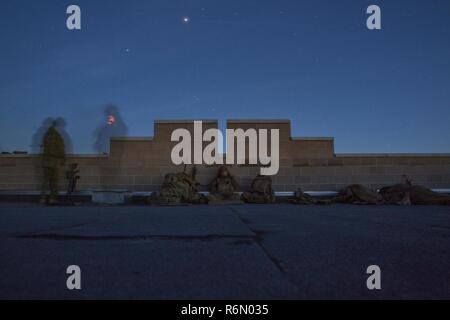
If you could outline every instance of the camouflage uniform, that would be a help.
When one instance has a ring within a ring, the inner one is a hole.
[[[272,179],[267,176],[258,175],[253,181],[251,187],[251,192],[245,192],[242,196],[243,200],[248,203],[274,203],[276,198],[275,199],[275,194],[272,188]]]
[[[416,205],[450,205],[450,196],[442,194],[437,193],[425,187],[418,185],[413,185],[408,179],[405,183],[394,185],[389,187],[385,187],[380,189],[380,193],[383,198],[386,202],[390,204],[409,205],[413,204]]]
[[[70,169],[66,171],[66,179],[68,180],[67,191],[67,195],[70,199],[71,194],[75,192],[77,183],[77,180],[81,177],[78,175],[80,171],[77,169],[78,165],[77,163],[72,163],[69,168]]]
[[[290,203],[297,204],[306,204],[304,205],[313,204],[317,204],[318,202],[318,200],[309,195],[305,193],[299,188],[295,193],[294,196],[294,198],[290,199],[289,200]]]
[[[52,126],[47,131],[43,140],[43,149],[41,155],[43,173],[42,196],[42,201],[46,201],[47,190],[50,189],[50,195],[49,202],[52,203],[57,202],[59,173],[59,167],[64,165],[66,157],[65,152],[65,146],[62,138],[54,126]]]
[[[239,185],[231,174],[226,166],[222,166],[219,170],[217,177],[210,183],[210,194],[208,197],[209,201],[212,202],[216,201],[218,202],[226,200],[237,201],[235,200],[240,200],[240,196],[234,192],[239,191]]]
[[[366,187],[358,184],[354,184],[346,187],[342,192],[342,195],[331,200],[334,202],[342,203],[361,204],[380,204],[384,202],[382,196],[377,192]]]
[[[329,204],[333,201],[329,199],[317,199],[310,195],[306,193],[305,193],[299,188],[295,193],[293,198],[289,199],[289,202],[295,204],[300,204],[304,205],[315,204],[324,205]]]
[[[150,196],[149,201],[152,204],[170,204],[191,203],[195,204],[207,202],[197,191],[198,183],[195,179],[195,170],[194,173],[190,175],[184,172],[166,174],[165,179],[160,191],[155,192]]]

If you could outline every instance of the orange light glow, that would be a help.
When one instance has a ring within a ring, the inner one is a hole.
[[[114,116],[113,115],[109,115],[107,119],[107,121],[108,125],[112,125],[114,124],[116,120]]]

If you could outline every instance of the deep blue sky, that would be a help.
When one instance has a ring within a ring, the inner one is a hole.
[[[92,153],[93,131],[102,122],[104,105],[112,103],[118,106],[132,136],[149,136],[153,134],[153,120],[158,119],[173,119],[286,118],[291,119],[294,136],[335,136],[337,152],[450,152],[450,0],[385,1],[341,0],[225,0],[156,1],[148,0],[38,0],[2,0],[0,4],[0,150],[28,150],[31,138],[45,117],[61,116],[66,119],[76,152]],[[66,30],[66,7],[76,3],[82,8],[82,31]],[[382,8],[382,31],[369,31],[366,27],[366,8],[372,3]],[[183,16],[189,17],[190,23],[182,23]]]

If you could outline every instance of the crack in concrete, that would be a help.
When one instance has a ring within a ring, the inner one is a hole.
[[[255,242],[260,248],[266,256],[277,269],[283,274],[287,274],[287,269],[284,265],[282,261],[276,257],[265,247],[263,243],[264,237],[268,232],[262,230],[258,230],[254,229],[250,226],[251,222],[249,219],[242,217],[238,210],[232,207],[228,207],[232,212],[236,213],[241,222],[246,225],[247,228],[254,234],[254,238]]]
[[[15,236],[16,238],[25,239],[41,239],[45,240],[66,241],[72,240],[81,241],[100,241],[129,240],[133,241],[154,240],[179,241],[209,241],[225,239],[233,239],[244,242],[249,241],[254,242],[255,240],[253,236],[237,235],[222,235],[218,234],[202,235],[148,235],[119,236],[117,235],[100,236],[78,235],[72,235],[52,233],[48,233],[44,234],[32,234]]]
[[[58,227],[50,228],[33,232],[29,235],[41,234],[40,233],[56,231],[61,230],[63,230],[75,228],[87,225],[94,221],[87,221],[89,222],[85,222],[72,225]],[[17,236],[15,237],[21,237],[19,236],[21,235]]]
[[[442,229],[450,229],[450,226],[444,225],[428,225],[428,227]]]

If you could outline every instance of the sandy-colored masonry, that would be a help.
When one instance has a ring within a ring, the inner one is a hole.
[[[334,154],[334,138],[291,138],[290,120],[228,120],[227,128],[258,128],[267,129],[276,128],[280,130],[280,171],[273,179],[275,191],[292,191],[300,187],[306,191],[338,190],[347,185],[357,183],[376,188],[382,186],[400,182],[402,175],[406,174],[416,183],[432,188],[450,188],[450,154]],[[78,190],[101,189],[126,189],[132,191],[152,191],[158,189],[166,173],[183,170],[183,166],[173,166],[170,158],[171,150],[175,143],[169,142],[172,131],[180,127],[193,131],[193,120],[181,120],[179,121],[155,121],[154,138],[112,138],[109,155],[70,155],[67,163],[75,162],[79,164],[81,178],[78,185]],[[0,190],[18,190],[35,191],[40,189],[40,166],[39,157],[35,155],[0,155]],[[244,165],[231,167],[243,189],[248,188],[254,176],[259,173],[259,167]],[[203,186],[209,183],[217,171],[218,166],[198,166],[198,179]],[[218,121],[203,121],[203,129],[218,127]]]

